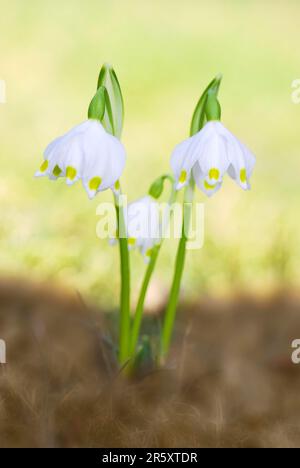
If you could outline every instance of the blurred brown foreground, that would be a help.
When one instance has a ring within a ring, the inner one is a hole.
[[[32,285],[22,281],[0,280],[0,337],[7,343],[7,364],[0,366],[0,447],[247,447],[300,447],[300,367],[291,363],[291,342],[300,336],[300,302],[291,294],[279,294],[271,300],[260,301],[244,297],[222,304],[207,300],[197,305],[186,307],[180,311],[175,342],[168,368],[143,374],[140,378],[126,383],[118,373],[106,338],[108,326],[101,311],[85,305],[79,296],[45,286]]]

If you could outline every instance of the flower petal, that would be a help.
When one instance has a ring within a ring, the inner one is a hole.
[[[249,190],[250,186],[249,179],[253,170],[255,162],[255,158],[244,145],[240,142],[233,136],[228,142],[227,150],[228,158],[230,161],[230,165],[228,169],[228,173],[232,179],[236,181],[239,186],[245,190]]]
[[[86,135],[84,141],[85,164],[83,174],[83,183],[86,189],[87,189],[90,180],[95,177],[101,177],[101,183],[95,192],[106,190],[108,188],[112,188],[119,179],[123,171],[125,164],[126,156],[124,147],[118,139],[107,133],[102,132],[102,127],[100,123],[94,122],[101,127],[94,126]],[[92,194],[87,190],[89,195]]]
[[[245,190],[249,190],[250,186],[249,179],[253,171],[256,159],[255,157],[244,144],[239,141],[232,133],[221,124],[219,124],[218,129],[219,133],[223,135],[226,141],[227,155],[229,162],[228,173],[230,177],[236,181],[239,186]]]
[[[50,179],[66,176],[66,184],[73,185],[77,180],[81,179],[89,197],[93,198],[97,192],[110,188],[115,189],[115,184],[119,179],[123,171],[126,157],[124,148],[119,140],[105,131],[101,123],[95,120],[88,120],[73,128],[64,135],[56,139],[48,145],[44,154],[45,160],[40,169],[35,175],[38,176],[48,175]]]
[[[229,166],[229,162],[227,156],[226,147],[226,143],[223,137],[216,132],[207,140],[204,146],[201,154],[198,160],[201,170],[204,175],[206,180],[209,185],[214,185],[219,182],[221,182],[224,174],[227,170]]]
[[[126,224],[127,230],[129,249],[138,248],[144,257],[145,261],[149,261],[150,257],[150,250],[160,242],[160,213],[159,204],[151,197],[148,195],[129,204],[127,211],[127,220]]]
[[[197,162],[193,168],[193,175],[198,188],[208,196],[210,197],[214,194],[221,188],[222,184],[222,180],[218,181],[219,182],[211,183],[207,182],[205,175],[202,171],[199,162]]]
[[[191,171],[199,156],[201,148],[202,143],[203,145],[201,131],[199,133],[189,138],[176,146],[171,156],[171,166],[173,170],[176,182],[176,189],[178,190],[188,184],[190,177]]]

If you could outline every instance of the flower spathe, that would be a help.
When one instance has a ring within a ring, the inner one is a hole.
[[[128,246],[130,250],[137,248],[143,256],[146,263],[149,262],[154,246],[159,244],[161,239],[160,207],[157,201],[152,197],[147,195],[128,204],[125,217],[125,228],[128,241]]]
[[[64,135],[56,139],[48,145],[44,153],[44,161],[41,166],[39,171],[35,174],[37,177],[46,176],[54,180],[60,177],[66,177],[66,183],[71,186],[80,179],[89,197],[92,198],[99,192],[110,188],[117,192],[119,188],[119,179],[124,169],[126,156],[124,147],[118,139],[105,131],[100,121],[90,119],[71,129],[71,130]]]
[[[240,187],[245,190],[250,190],[250,185],[249,180],[255,164],[255,158],[245,145],[240,142],[232,133],[228,131],[220,121],[209,121],[198,133],[179,144],[172,153],[171,160],[171,165],[174,172],[177,190],[188,184],[192,173],[198,187],[209,197],[219,190],[222,184],[224,174],[227,172],[231,178],[235,180]]]

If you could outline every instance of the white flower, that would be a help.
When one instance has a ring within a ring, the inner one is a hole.
[[[125,226],[129,249],[138,248],[144,257],[145,262],[149,262],[154,246],[159,244],[161,236],[160,209],[158,202],[153,198],[151,196],[147,195],[129,204],[127,208],[127,214],[125,217]]]
[[[175,175],[177,191],[188,183],[192,173],[197,185],[203,192],[209,196],[213,195],[221,187],[224,175],[227,171],[229,176],[236,181],[239,186],[245,190],[250,190],[250,185],[249,180],[253,170],[255,162],[255,157],[243,144],[218,121],[209,121],[201,131],[179,144],[175,149],[171,157],[171,165]]]
[[[81,179],[89,198],[93,198],[98,192],[111,188],[118,191],[119,187],[119,179],[123,171],[126,157],[124,147],[118,139],[105,131],[100,122],[96,120],[90,119],[71,129],[71,130],[48,145],[44,154],[44,161],[35,175],[38,177],[43,176],[47,176],[51,179],[56,179],[59,177],[66,177],[66,183],[72,186],[77,180]]]

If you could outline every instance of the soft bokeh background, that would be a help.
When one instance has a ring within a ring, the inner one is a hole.
[[[221,95],[224,123],[246,143],[258,157],[250,193],[244,193],[228,179],[214,199],[206,200],[206,231],[204,248],[188,256],[184,287],[187,298],[207,294],[221,295],[244,289],[258,294],[284,286],[293,287],[299,282],[300,227],[298,215],[299,179],[299,129],[300,107],[291,102],[291,82],[300,75],[298,40],[300,7],[299,1],[247,1],[243,0],[209,1],[140,1],[14,0],[0,1],[0,77],[7,83],[7,104],[0,106],[1,137],[0,232],[0,266],[2,275],[24,276],[37,280],[49,280],[67,285],[107,307],[116,307],[118,300],[118,251],[96,237],[96,206],[103,200],[110,200],[110,193],[101,194],[92,203],[88,200],[80,184],[70,189],[61,181],[52,183],[45,179],[34,180],[33,175],[41,160],[43,151],[48,142],[85,118],[89,101],[94,93],[99,69],[106,60],[114,65],[123,90],[126,116],[123,138],[129,156],[122,184],[130,199],[142,195],[156,176],[169,170],[169,156],[174,146],[187,136],[191,115],[200,93],[209,80],[218,72],[224,73]],[[176,245],[172,242],[164,246],[157,275],[161,291],[168,287]],[[133,254],[134,278],[138,281],[144,266],[139,254]]]

